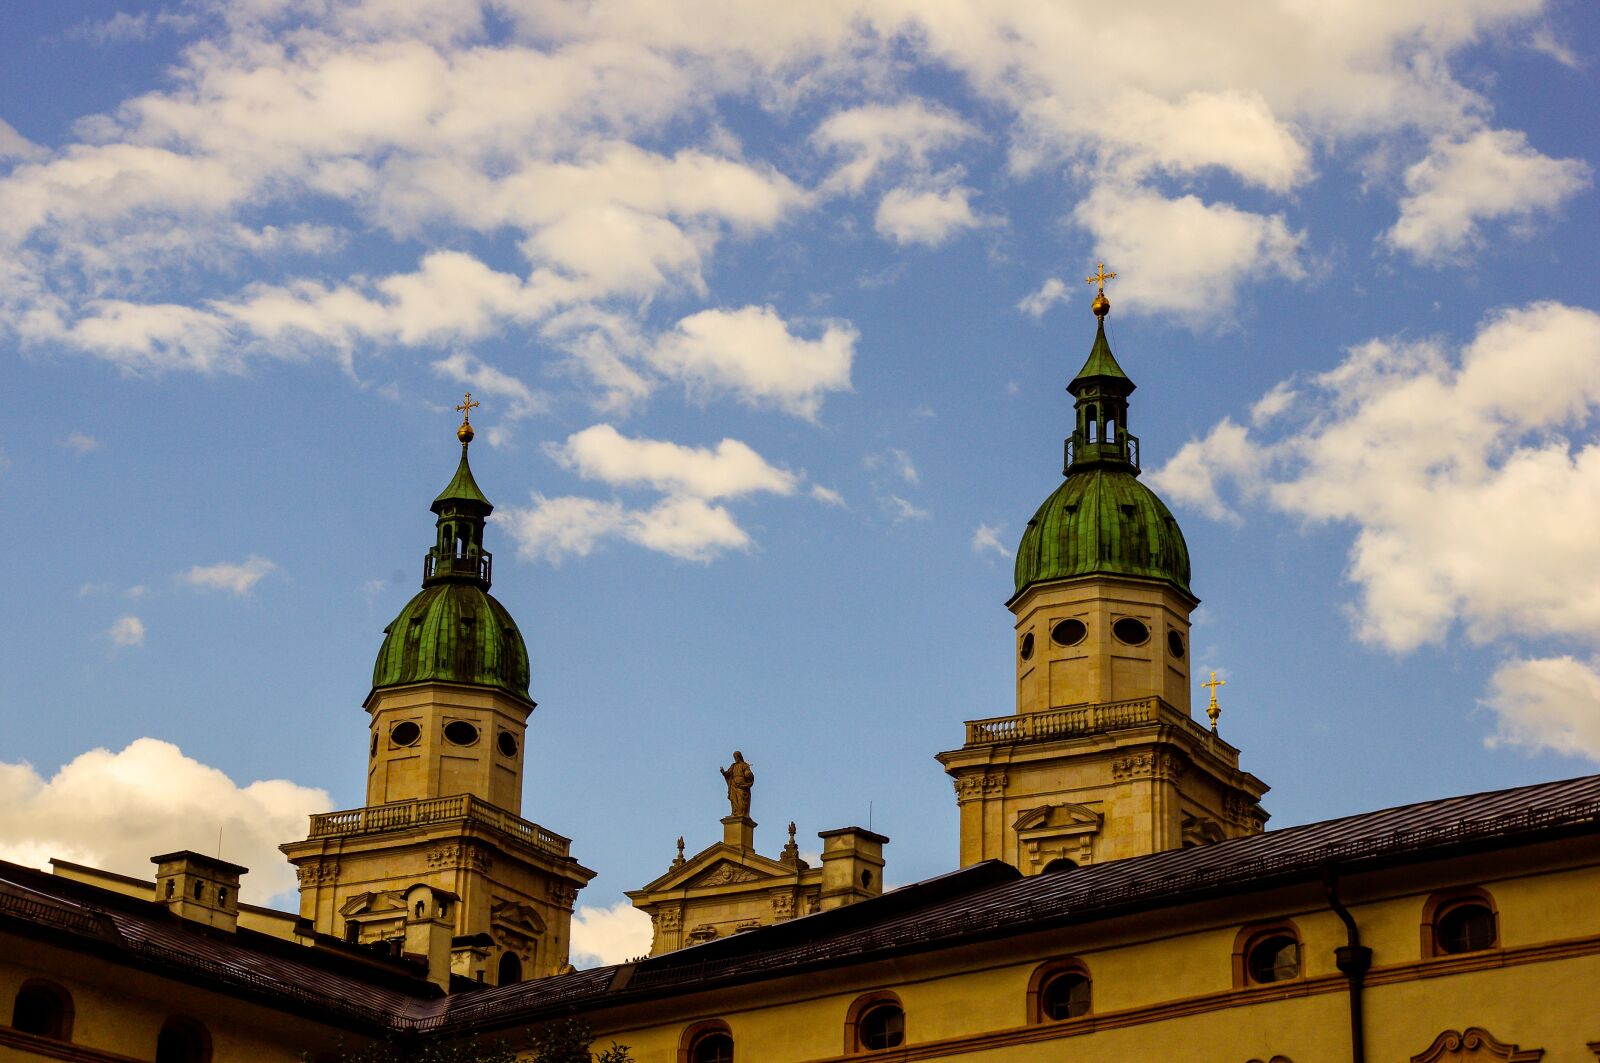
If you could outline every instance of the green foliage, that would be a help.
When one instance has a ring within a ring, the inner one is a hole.
[[[634,1063],[627,1046],[621,1046],[613,1042],[611,1047],[591,1056],[590,1045],[594,1033],[586,1023],[577,1019],[567,1019],[541,1027],[532,1037],[533,1063]]]

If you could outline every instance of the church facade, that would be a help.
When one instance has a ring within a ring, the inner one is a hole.
[[[1600,1060],[1600,776],[1456,797],[1269,831],[1261,782],[1217,731],[1214,695],[1207,726],[1191,713],[1191,559],[1173,514],[1140,480],[1139,438],[1130,431],[1132,383],[1106,342],[1103,267],[1090,355],[1069,386],[1075,409],[1060,482],[1029,522],[1017,551],[1013,595],[1016,712],[954,726],[962,741],[936,757],[952,780],[960,830],[959,867],[936,878],[884,893],[885,838],[855,825],[823,832],[820,867],[802,860],[794,834],[775,858],[753,849],[752,767],[734,754],[722,841],[672,865],[628,897],[653,920],[650,956],[582,972],[567,963],[572,905],[591,876],[566,837],[522,818],[522,753],[532,712],[527,652],[512,616],[493,596],[483,525],[491,510],[467,462],[473,429],[464,415],[459,468],[438,499],[421,589],[386,629],[365,708],[370,718],[366,805],[313,817],[306,837],[281,846],[300,876],[300,911],[285,914],[238,903],[243,868],[187,851],[156,856],[150,881],[56,861],[51,872],[0,863],[0,1059],[178,1063],[335,1058],[338,1045],[384,1038],[525,1040],[540,1024],[576,1017],[644,1063],[818,1063],[859,1058],[972,1062],[1182,1060],[1230,1062]]]

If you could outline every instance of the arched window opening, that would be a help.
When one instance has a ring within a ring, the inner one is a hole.
[[[682,1031],[676,1056],[677,1063],[731,1063],[734,1058],[734,1040],[730,1029],[725,1021],[718,1019],[709,1019],[693,1023]]]
[[[210,1039],[203,1026],[190,1019],[174,1017],[168,1020],[158,1035],[155,1057],[155,1063],[209,1063],[211,1054]]]
[[[514,984],[522,980],[522,967],[520,959],[516,954],[509,952],[504,952],[501,957],[499,963],[497,984],[502,985]]]
[[[733,1063],[734,1055],[734,1044],[730,1035],[720,1030],[701,1035],[695,1040],[690,1051],[690,1063]]]
[[[1058,1022],[1081,1017],[1090,1013],[1092,1002],[1092,984],[1089,972],[1083,962],[1074,958],[1063,958],[1044,963],[1034,971],[1028,986],[1027,1013],[1029,1023]]]
[[[1302,962],[1299,932],[1292,922],[1285,922],[1243,928],[1237,937],[1233,958],[1234,983],[1236,987],[1270,984],[1298,979],[1302,976]]]
[[[1064,856],[1051,859],[1041,870],[1041,874],[1048,874],[1076,869],[1078,865],[1073,859]]]
[[[1104,436],[1106,442],[1115,442],[1117,433],[1117,423],[1114,417],[1107,419]]]
[[[53,984],[39,981],[28,981],[22,986],[17,995],[12,1013],[11,1026],[18,1031],[58,1040],[70,1040],[73,1012],[70,995],[66,990]]]
[[[1247,972],[1251,983],[1262,984],[1290,980],[1298,977],[1300,970],[1299,943],[1292,937],[1285,935],[1271,935],[1252,945],[1247,955]]]
[[[870,1008],[862,1017],[859,1027],[861,1046],[864,1050],[872,1051],[898,1047],[904,1042],[905,1018],[903,1010],[895,1003],[883,1003]]]
[[[1443,892],[1430,897],[1424,909],[1422,929],[1422,954],[1426,957],[1454,955],[1491,949],[1499,946],[1498,913],[1492,897],[1485,890],[1473,888]]]
[[[202,881],[196,880],[193,885],[193,898],[198,901],[203,899],[204,885]]]
[[[846,1026],[845,1050],[847,1054],[868,1053],[898,1047],[904,1044],[906,1039],[906,1015],[898,996],[889,990],[863,995],[852,1004],[847,1015]]]

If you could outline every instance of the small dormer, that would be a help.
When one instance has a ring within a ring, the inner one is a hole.
[[[249,870],[245,867],[185,850],[150,858],[156,866],[155,900],[181,918],[231,932],[237,929],[240,879]]]

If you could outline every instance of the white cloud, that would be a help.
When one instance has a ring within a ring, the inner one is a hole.
[[[813,341],[794,334],[772,307],[747,306],[738,310],[705,310],[681,319],[673,329],[662,336],[648,356],[653,366],[686,384],[692,393],[730,394],[751,406],[772,406],[801,417],[815,420],[827,392],[849,390],[857,331],[844,322],[825,323],[821,336]]]
[[[1252,424],[1259,427],[1282,415],[1292,408],[1299,396],[1291,381],[1285,380],[1278,383],[1251,406],[1250,415]]]
[[[825,187],[859,193],[871,179],[886,167],[901,165],[916,174],[926,174],[930,155],[976,135],[976,130],[958,115],[916,99],[891,105],[867,104],[834,113],[818,127],[812,138],[820,148],[852,156],[828,178]]]
[[[838,491],[819,484],[813,484],[809,491],[812,498],[824,504],[844,508],[846,504],[843,495]]]
[[[1463,139],[1437,138],[1426,157],[1405,173],[1406,196],[1400,201],[1400,217],[1382,238],[1391,247],[1424,262],[1437,262],[1454,258],[1479,243],[1481,223],[1498,219],[1526,220],[1536,214],[1551,212],[1590,184],[1591,168],[1579,159],[1553,159],[1529,147],[1526,136],[1518,131],[1485,129]]]
[[[569,557],[585,557],[607,539],[620,539],[681,560],[708,562],[729,549],[746,549],[751,542],[726,509],[692,497],[667,497],[648,509],[628,509],[618,502],[570,496],[549,498],[536,494],[530,507],[512,508],[497,516],[517,544],[519,557],[558,563]]]
[[[981,220],[973,213],[969,200],[972,190],[963,186],[939,190],[899,187],[888,192],[880,202],[874,221],[876,232],[902,245],[913,244],[937,246],[961,230],[978,226]]]
[[[145,641],[145,626],[139,617],[132,615],[126,615],[116,619],[107,632],[114,646],[123,647],[141,646]]]
[[[1511,660],[1496,670],[1490,681],[1489,691],[1483,702],[1498,716],[1498,731],[1486,741],[1490,748],[1503,745],[1538,752],[1548,750],[1567,755],[1579,755],[1600,763],[1600,672],[1594,662],[1585,663],[1568,656],[1550,658]]]
[[[1213,519],[1239,523],[1240,517],[1223,502],[1219,489],[1229,479],[1248,493],[1257,486],[1269,453],[1259,441],[1252,441],[1246,428],[1225,417],[1203,439],[1186,441],[1164,466],[1147,474],[1148,481],[1160,494],[1175,504],[1195,508]]]
[[[870,470],[887,469],[903,481],[913,486],[920,486],[920,475],[910,454],[902,448],[889,448],[882,452],[869,454],[863,458],[863,466]]]
[[[648,954],[652,939],[652,929],[649,917],[624,900],[609,907],[582,905],[573,913],[571,925],[571,951],[574,965],[581,969],[617,964]]]
[[[257,781],[241,788],[223,773],[184,755],[177,746],[152,738],[139,738],[117,753],[99,748],[79,755],[46,780],[28,763],[0,763],[0,805],[9,813],[0,819],[0,852],[9,860],[41,867],[54,857],[146,879],[154,873],[149,857],[181,849],[214,852],[220,828],[224,858],[251,868],[241,883],[241,897],[258,904],[296,889],[295,873],[276,847],[282,840],[304,836],[308,816],[330,808],[329,794],[284,780]]]
[[[277,569],[276,564],[268,559],[252,555],[242,562],[220,562],[210,565],[195,565],[179,576],[181,582],[198,589],[222,591],[238,596],[247,596],[259,581]]]
[[[896,494],[887,494],[880,497],[880,502],[884,509],[896,524],[908,521],[927,519],[932,515],[928,510],[918,507],[908,500]]]
[[[1038,289],[1018,301],[1015,307],[1020,311],[1036,319],[1041,318],[1054,305],[1068,301],[1071,293],[1061,278],[1051,277],[1045,280]]]
[[[1013,558],[1013,551],[1004,545],[999,538],[1000,526],[993,526],[980,523],[972,537],[970,545],[974,553],[981,556],[987,553],[993,553],[1005,558]]]
[[[1118,304],[1147,311],[1166,312],[1204,323],[1232,313],[1234,293],[1245,277],[1260,278],[1275,274],[1297,280],[1305,273],[1298,259],[1304,235],[1290,231],[1283,216],[1248,213],[1226,204],[1208,203],[1191,194],[1171,200],[1151,191],[1101,184],[1075,207],[1073,217],[1094,236],[1097,258],[1116,263],[1120,278],[1116,292]]]
[[[556,564],[568,557],[585,557],[605,538],[618,534],[627,523],[628,515],[621,503],[573,496],[550,498],[534,493],[532,506],[504,508],[493,519],[504,524],[518,546],[518,556],[529,559],[539,558]]]
[[[649,486],[664,493],[711,499],[763,492],[787,495],[794,493],[799,478],[794,474],[771,465],[748,445],[733,439],[722,439],[714,449],[689,447],[662,440],[626,438],[609,424],[598,424],[574,434],[563,444],[550,451],[565,466],[575,469],[582,477],[622,486]]]
[[[93,437],[78,430],[74,430],[62,440],[61,445],[77,454],[84,455],[99,449],[100,443]]]
[[[48,155],[47,150],[33,143],[17,132],[15,128],[0,118],[0,160],[15,159],[26,161],[35,161]]]
[[[437,375],[465,385],[480,398],[487,397],[505,399],[504,416],[509,419],[519,419],[543,411],[547,406],[543,396],[537,395],[521,380],[485,362],[471,353],[459,351],[430,364]]]
[[[1581,576],[1600,571],[1600,443],[1567,435],[1585,430],[1600,412],[1600,313],[1553,303],[1543,303],[1490,316],[1456,357],[1437,342],[1373,341],[1351,348],[1341,365],[1311,382],[1300,421],[1282,425],[1276,437],[1255,438],[1225,419],[1205,439],[1187,445],[1152,481],[1176,500],[1225,514],[1217,487],[1230,478],[1275,509],[1311,521],[1337,521],[1354,527],[1348,574],[1360,590],[1358,637],[1397,652],[1444,640],[1457,622],[1477,641],[1511,637],[1570,637],[1600,644],[1600,580]]]

